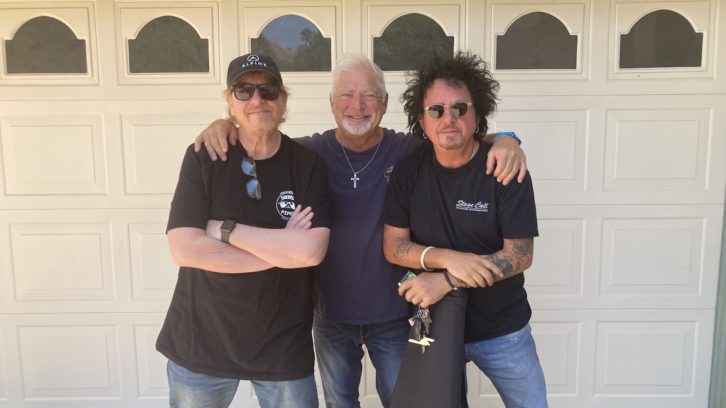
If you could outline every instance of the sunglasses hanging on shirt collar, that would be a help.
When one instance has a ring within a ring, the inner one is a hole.
[[[253,199],[257,200],[261,200],[261,185],[257,177],[256,168],[256,164],[254,159],[246,155],[244,156],[241,163],[241,168],[244,174],[253,178],[246,183],[246,191],[248,196]]]

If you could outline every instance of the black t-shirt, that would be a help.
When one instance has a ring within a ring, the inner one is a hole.
[[[484,162],[490,146],[483,143],[474,158],[465,165],[457,169],[445,169],[436,160],[432,145],[428,142],[423,147],[401,160],[395,168],[387,191],[384,212],[384,222],[395,227],[410,229],[411,240],[419,244],[485,255],[500,251],[503,246],[503,239],[530,238],[538,235],[535,205],[531,179],[528,173],[523,183],[512,182],[507,187],[497,182],[495,177],[485,174]],[[531,311],[524,286],[524,274],[497,282],[491,287],[471,289],[467,306],[465,343],[497,337],[520,329],[530,320]]]
[[[169,310],[157,342],[157,349],[171,360],[192,371],[218,377],[260,380],[290,380],[306,377],[313,373],[314,358],[311,331],[313,307],[313,269],[288,269],[274,268],[254,273],[226,274],[185,267],[181,267]],[[250,178],[240,170],[244,151],[239,145],[230,147],[227,162],[211,161],[205,149],[196,154],[191,146],[187,149],[172,203],[167,230],[182,227],[205,228],[208,219],[233,219],[245,225],[268,228],[283,228],[296,204],[309,205],[314,209],[313,227],[330,227],[330,208],[327,173],[323,160],[313,152],[283,136],[279,150],[270,158],[256,161],[257,174],[262,190],[262,199],[258,201],[247,197],[245,185]]]

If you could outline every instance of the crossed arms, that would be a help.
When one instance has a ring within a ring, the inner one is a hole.
[[[284,229],[276,229],[253,227],[238,223],[230,235],[228,244],[222,242],[220,228],[222,221],[210,219],[205,230],[187,227],[169,229],[167,236],[172,258],[178,265],[222,273],[245,273],[262,271],[273,267],[286,268],[301,268],[317,265],[322,261],[327,250],[330,232],[329,228],[321,227],[311,228],[313,213],[310,207],[303,209],[298,206]]]
[[[533,255],[533,237],[518,239],[503,239],[503,249],[489,255],[480,255],[441,248],[433,248],[426,252],[423,262],[428,269],[446,269],[450,275],[453,285],[459,287],[480,287],[491,286],[496,282],[517,275],[531,266]],[[386,259],[391,263],[415,269],[421,268],[421,255],[426,247],[410,240],[410,229],[394,227],[386,224],[384,228],[383,248]],[[441,273],[424,273],[401,284],[399,288],[399,294],[406,297],[407,301],[425,307],[437,302],[452,289]]]

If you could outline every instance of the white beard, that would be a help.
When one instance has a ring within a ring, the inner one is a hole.
[[[371,129],[372,125],[372,121],[368,121],[356,127],[355,127],[349,123],[347,118],[343,119],[342,127],[349,133],[355,135],[362,135],[366,133]]]

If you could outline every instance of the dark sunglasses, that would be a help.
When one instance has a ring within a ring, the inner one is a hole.
[[[248,157],[243,157],[241,164],[241,168],[244,174],[253,178],[246,183],[246,192],[249,197],[257,200],[261,200],[261,186],[256,173],[256,163],[252,158]]]
[[[472,105],[472,102],[457,102],[450,106],[446,106],[441,104],[434,104],[424,108],[428,115],[432,119],[438,119],[442,117],[444,113],[447,108],[453,112],[455,116],[460,117],[464,116],[468,111],[468,107]]]
[[[282,90],[278,84],[268,83],[259,84],[239,83],[232,86],[232,91],[236,99],[243,101],[247,101],[252,98],[256,90],[258,91],[261,98],[268,101],[272,101],[278,99]]]

